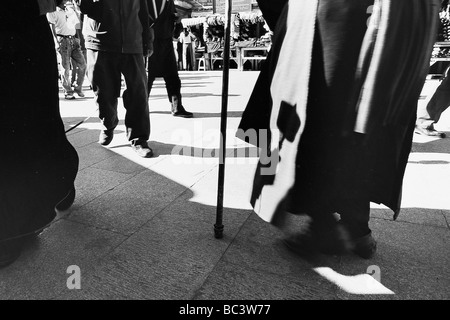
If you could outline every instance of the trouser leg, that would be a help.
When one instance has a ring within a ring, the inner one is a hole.
[[[92,85],[95,96],[95,102],[99,110],[99,115],[102,125],[102,130],[113,130],[119,122],[117,114],[118,97],[120,96],[121,81],[120,64],[120,54],[100,51],[87,50],[88,70],[88,77]]]
[[[428,127],[432,124],[438,122],[440,118],[442,113],[450,106],[450,77],[445,77],[438,87],[429,101],[425,106],[419,106],[417,112],[417,119],[416,124],[424,127]]]
[[[82,86],[85,78],[86,70],[86,62],[83,54],[81,50],[80,43],[79,39],[74,39],[74,47],[72,53],[72,58],[75,62],[76,68],[72,69],[74,70],[72,71],[76,73],[76,91],[81,92],[82,90]]]
[[[122,54],[122,72],[124,76],[127,88],[123,94],[123,101],[126,111],[125,120],[125,124],[127,132],[127,137],[129,141],[136,140],[148,140],[150,135],[150,124],[148,98],[148,81],[144,64],[144,60],[140,54]]]
[[[179,101],[181,101],[181,81],[177,73],[173,74],[174,73],[170,74],[166,75],[168,76],[164,76],[165,83],[169,101],[172,103],[172,99],[174,96],[179,98]]]
[[[69,39],[63,38],[60,43],[60,47],[61,63],[64,70],[63,78],[62,81],[62,85],[64,89],[65,94],[72,94],[73,92],[71,84],[71,78],[70,74],[71,64],[71,52],[72,48]]]

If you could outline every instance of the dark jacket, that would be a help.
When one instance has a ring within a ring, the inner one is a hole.
[[[133,54],[146,52],[151,43],[148,14],[147,2],[144,0],[80,0],[80,8],[82,12],[87,15],[83,27],[83,32],[85,39],[85,45],[87,49]]]
[[[148,6],[150,14],[150,22],[154,31],[154,35],[156,39],[173,39],[174,24],[177,18],[176,13],[175,5],[173,0],[156,0],[155,3],[156,7],[149,3]],[[148,0],[148,2],[154,2]],[[154,12],[156,8],[157,12]]]

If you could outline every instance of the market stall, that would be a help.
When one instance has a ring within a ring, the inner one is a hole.
[[[440,25],[439,30],[430,61],[430,72],[429,72],[431,76],[440,76],[447,73],[450,65],[450,9],[449,0],[443,1],[442,6],[440,12]]]
[[[241,12],[232,14],[230,27],[231,29],[231,46],[230,50],[231,68],[236,68],[240,70],[249,69],[255,70],[259,69],[260,65],[266,58],[271,46],[271,34],[261,14],[258,10],[257,12]],[[223,62],[223,52],[225,16],[222,14],[209,14],[208,16],[196,17],[181,20],[183,27],[190,28],[195,35],[201,37],[197,46],[197,60],[204,58],[209,69],[221,69]]]

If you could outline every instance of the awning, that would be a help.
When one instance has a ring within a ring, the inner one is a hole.
[[[189,18],[181,19],[181,23],[183,24],[183,28],[184,27],[194,26],[202,24],[206,21],[206,17],[198,17],[196,18]]]
[[[261,11],[257,10],[258,11],[246,12],[239,12],[239,16],[240,20],[250,21],[257,22],[263,22],[264,20]]]

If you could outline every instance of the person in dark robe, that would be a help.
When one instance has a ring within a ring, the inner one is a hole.
[[[53,39],[45,14],[55,10],[54,0],[29,0],[25,1],[5,1],[0,12],[0,137],[1,141],[0,172],[0,268],[9,265],[19,257],[24,244],[50,224],[56,215],[56,209],[65,210],[71,206],[75,197],[74,183],[78,170],[78,156],[74,148],[67,140],[59,109],[59,94],[57,62]]]
[[[426,77],[437,28],[439,0],[358,1],[342,0],[288,1],[278,18],[273,18],[278,9],[271,10],[272,1],[258,0],[264,16],[268,14],[276,21],[273,44],[267,69],[262,71],[242,118],[237,136],[252,143],[250,130],[259,130],[259,137],[253,143],[262,148],[262,155],[255,176],[251,202],[256,213],[263,219],[285,230],[291,214],[307,214],[311,221],[306,231],[300,231],[283,239],[286,246],[300,254],[319,252],[333,254],[353,252],[364,258],[371,258],[376,252],[376,242],[369,227],[370,213],[370,202],[384,204],[392,210],[396,219],[400,211],[402,182],[412,142],[418,99]],[[262,144],[264,133],[268,138],[268,144]],[[369,23],[367,13],[374,10]]]

